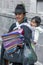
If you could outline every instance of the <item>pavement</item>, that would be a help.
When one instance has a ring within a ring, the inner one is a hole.
[[[43,65],[41,62],[38,61],[34,64],[37,65]]]

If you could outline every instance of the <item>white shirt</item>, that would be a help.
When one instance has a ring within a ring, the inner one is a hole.
[[[40,33],[43,33],[43,29],[41,27],[37,27],[35,28],[34,37],[34,42],[37,42],[39,37]]]
[[[37,42],[39,38],[40,33],[43,33],[43,29],[39,26],[37,27],[33,27],[30,25],[30,21],[28,21],[29,25],[31,26],[32,34],[32,41],[37,43]]]

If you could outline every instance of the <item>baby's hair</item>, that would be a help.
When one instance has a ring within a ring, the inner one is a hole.
[[[38,16],[36,16],[32,18],[31,21],[34,20],[36,20],[34,21],[38,24],[36,25],[39,26],[41,22],[41,18]]]

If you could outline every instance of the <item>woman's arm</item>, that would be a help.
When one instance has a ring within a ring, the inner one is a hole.
[[[2,43],[1,50],[1,65],[3,65],[3,61],[4,61],[4,65],[8,65],[8,60],[7,60],[3,58],[5,49],[4,48],[3,44]],[[15,26],[15,23],[13,23],[10,28],[8,32],[11,32]]]
[[[25,43],[29,44],[30,43],[31,43],[32,36],[32,32],[30,28],[24,25],[22,25],[21,28],[23,28],[24,32]]]
[[[16,28],[16,23],[13,23],[10,27],[8,32],[11,32],[12,31],[15,26]]]

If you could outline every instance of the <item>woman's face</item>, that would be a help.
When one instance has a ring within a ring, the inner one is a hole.
[[[31,26],[33,27],[37,27],[37,22],[36,24],[35,19],[33,19],[30,23]]]
[[[22,22],[25,15],[22,13],[17,13],[19,14],[15,14],[16,19],[20,24]]]

